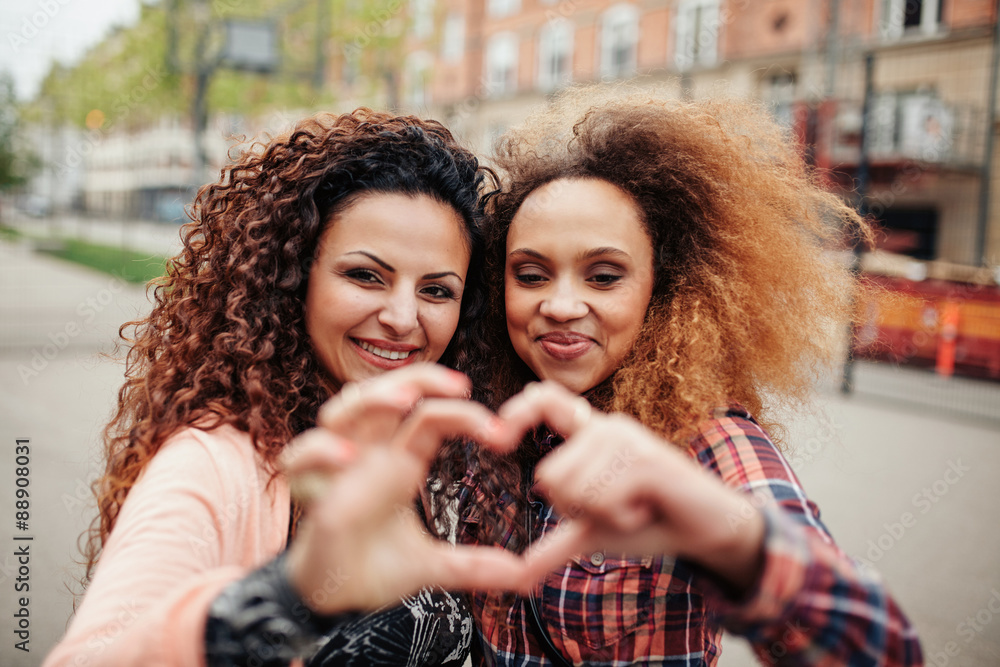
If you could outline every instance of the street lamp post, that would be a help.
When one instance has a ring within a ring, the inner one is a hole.
[[[873,80],[875,56],[870,50],[865,56],[864,96],[862,105],[861,144],[856,180],[859,213],[863,216],[868,215],[867,198],[870,181],[870,160],[871,126],[870,119],[874,87]],[[849,325],[846,359],[844,363],[840,391],[847,396],[854,392],[853,325]],[[852,239],[852,271],[857,275],[860,271],[860,239]]]

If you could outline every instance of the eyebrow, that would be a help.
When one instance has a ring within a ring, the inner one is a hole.
[[[348,255],[355,254],[359,254],[369,258],[390,273],[396,273],[395,268],[370,252],[359,250],[345,253]],[[462,283],[462,279],[458,274],[452,271],[446,271],[437,273],[425,274],[421,279],[428,280],[434,280],[450,276],[457,278]]]
[[[626,259],[630,259],[631,257],[628,253],[618,248],[608,246],[602,247],[594,248],[583,253],[582,259],[590,259],[601,256],[611,256]]]
[[[595,248],[588,250],[582,254],[581,259],[587,260],[603,256],[611,256],[626,259],[632,258],[628,253],[618,248],[607,246]],[[549,259],[538,251],[528,248],[519,248],[508,253],[508,257],[525,256],[543,260]]]
[[[443,272],[431,274],[427,274],[423,276],[423,279],[430,280],[434,280],[450,276],[457,278],[461,283],[462,279],[456,272],[446,271],[448,272]]]
[[[508,257],[519,256],[525,256],[543,260],[547,258],[542,254],[534,250],[527,248],[520,248],[512,251],[508,253]]]
[[[396,269],[375,255],[366,251],[360,250],[345,253],[348,255],[355,254],[359,254],[367,257],[376,263],[384,269],[392,273],[395,273]]]

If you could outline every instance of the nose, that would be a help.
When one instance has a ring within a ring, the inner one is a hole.
[[[395,289],[388,295],[388,299],[378,313],[378,322],[396,336],[402,338],[406,336],[418,327],[418,307],[417,298],[413,289]]]
[[[579,291],[579,287],[575,285],[569,280],[554,281],[550,288],[549,293],[545,295],[540,305],[539,311],[543,316],[553,320],[563,322],[582,318],[588,313],[589,308]]]

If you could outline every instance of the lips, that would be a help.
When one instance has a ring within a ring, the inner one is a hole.
[[[536,340],[547,354],[557,360],[564,361],[572,361],[582,356],[596,346],[596,342],[588,336],[574,332],[566,332],[560,331],[547,333],[537,337]]]
[[[413,363],[417,357],[417,352],[420,348],[416,346],[389,342],[388,341],[356,339],[351,338],[358,353],[364,360],[373,365],[383,369],[389,370]]]

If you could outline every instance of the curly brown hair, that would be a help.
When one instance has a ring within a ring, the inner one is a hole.
[[[343,115],[322,114],[302,121],[287,134],[266,143],[258,142],[222,171],[220,181],[200,188],[183,235],[183,250],[168,263],[166,275],[154,283],[154,306],[148,317],[124,324],[119,333],[127,345],[125,382],[119,391],[117,411],[104,432],[106,470],[93,486],[99,511],[85,535],[86,585],[127,496],[141,472],[171,434],[186,426],[215,427],[228,424],[249,434],[254,445],[270,467],[291,437],[313,425],[319,406],[340,387],[327,374],[315,354],[304,324],[305,292],[318,241],[333,217],[365,193],[427,195],[453,208],[463,220],[472,256],[457,331],[440,362],[453,367],[462,363],[465,349],[477,345],[467,334],[469,322],[479,319],[485,303],[481,266],[481,185],[493,175],[439,123],[362,109]]]
[[[510,344],[505,323],[503,282],[507,234],[516,212],[531,192],[558,179],[598,178],[619,187],[636,202],[654,249],[654,288],[643,326],[623,366],[586,396],[598,409],[626,413],[682,447],[714,407],[737,401],[773,431],[781,428],[770,420],[775,408],[802,405],[810,397],[819,370],[834,357],[853,313],[852,302],[860,286],[846,261],[829,250],[845,248],[845,239],[869,240],[870,227],[853,209],[824,188],[788,135],[760,104],[734,99],[670,100],[616,87],[587,87],[569,91],[498,140],[495,164],[504,175],[502,190],[489,195],[487,204],[486,255],[490,300],[487,315],[479,325],[492,355],[477,382],[489,388],[484,398],[494,408],[536,378]],[[473,465],[484,497],[477,539],[489,543],[496,537],[499,495],[511,492],[518,511],[507,505],[506,516],[517,516],[525,510],[524,474],[534,465],[537,448],[526,443],[515,457],[496,457],[484,451],[451,454],[451,467],[442,465],[442,490],[456,495],[467,466]],[[523,545],[523,526],[514,526]]]

